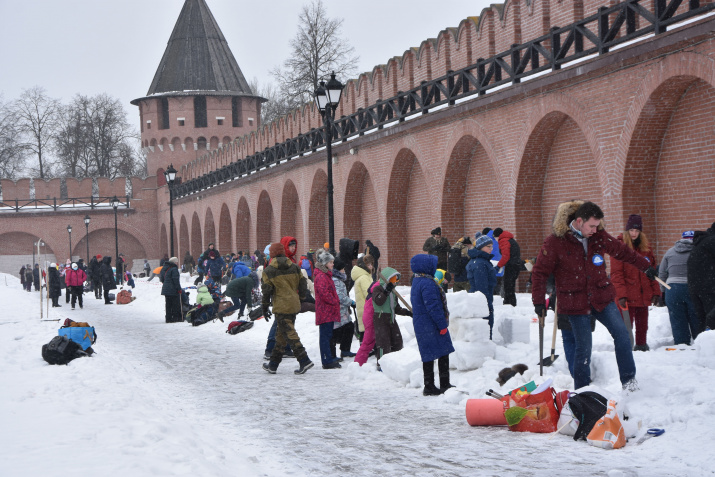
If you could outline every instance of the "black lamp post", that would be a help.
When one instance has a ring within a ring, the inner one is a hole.
[[[114,208],[115,228],[115,264],[118,264],[119,255],[118,248],[118,239],[117,216],[117,209],[119,205],[119,201],[116,195],[111,200],[110,205]]]
[[[174,236],[173,207],[173,194],[172,187],[176,178],[177,171],[173,168],[173,164],[169,164],[171,165],[166,169],[164,173],[166,181],[168,185],[169,189],[170,221],[170,256],[174,258]]]
[[[332,135],[334,115],[339,102],[344,85],[335,79],[335,73],[333,72],[330,79],[327,84],[323,80],[315,91],[314,95],[320,111],[323,117],[324,124],[326,128],[327,179],[328,197],[328,211],[329,245],[331,252],[335,252],[334,241],[334,221],[333,198],[334,192],[332,174]]]
[[[71,255],[72,249],[72,243],[71,238],[72,228],[70,224],[69,226],[68,224],[67,229],[69,236],[69,257],[71,261],[72,259],[72,253]]]
[[[88,264],[90,259],[89,254],[89,248],[88,227],[91,219],[87,214],[84,218],[84,222],[86,227],[86,249],[87,253],[86,257],[87,263]]]

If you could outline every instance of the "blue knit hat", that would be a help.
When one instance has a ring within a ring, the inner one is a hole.
[[[684,231],[682,234],[682,239],[686,239],[693,240],[694,236],[694,231],[690,230],[691,231]]]
[[[493,243],[491,238],[490,237],[486,235],[482,235],[481,233],[477,233],[475,236],[475,248],[480,249],[489,244]]]

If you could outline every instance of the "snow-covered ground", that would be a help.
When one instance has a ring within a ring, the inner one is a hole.
[[[323,370],[319,364],[318,331],[312,314],[299,315],[296,327],[316,367],[301,376],[294,376],[295,360],[284,360],[275,376],[260,369],[269,325],[261,319],[252,329],[234,336],[225,333],[226,325],[217,322],[194,328],[185,323],[165,324],[159,280],[138,279],[133,304],[106,306],[89,293],[83,310],[71,311],[61,298],[62,308],[50,308],[50,319],[88,321],[97,328],[96,355],[61,366],[49,366],[41,359],[41,346],[55,336],[59,323],[40,320],[39,293],[22,291],[17,278],[0,274],[0,301],[4,308],[0,322],[0,476],[55,476],[80,473],[99,476],[406,475],[692,475],[713,475],[715,352],[715,332],[704,333],[693,346],[674,351],[666,308],[652,309],[648,339],[652,350],[635,354],[641,391],[622,397],[611,339],[600,324],[594,334],[592,377],[597,386],[620,397],[643,427],[664,427],[667,433],[637,446],[632,439],[624,449],[608,451],[559,435],[514,433],[502,427],[471,428],[463,417],[467,398],[486,398],[484,392],[490,388],[503,392],[533,379],[538,383],[551,376],[557,390],[573,389],[559,337],[556,347],[560,358],[539,377],[538,329],[528,295],[518,295],[518,308],[496,304],[495,344],[484,342],[482,323],[459,318],[470,309],[462,296],[450,296],[451,326],[457,352],[451,356],[453,382],[458,388],[438,397],[421,396],[421,370],[410,319],[400,318],[406,349],[383,360],[384,373],[376,372],[373,358],[362,368],[353,363],[336,370]],[[530,369],[500,388],[495,379],[501,368],[524,362]],[[549,353],[552,316],[546,322],[544,353]],[[507,345],[510,319],[514,342]],[[408,287],[397,288],[409,299]]]

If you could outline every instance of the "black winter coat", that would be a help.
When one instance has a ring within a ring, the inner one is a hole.
[[[693,242],[693,247],[687,262],[687,278],[689,287],[691,291],[698,294],[702,293],[707,294],[715,292],[715,224],[705,232],[695,232],[695,236]]]
[[[100,269],[101,265],[99,261],[98,261],[96,257],[92,257],[89,263],[89,267],[88,274],[90,278],[94,281],[100,281],[101,279]]]
[[[48,271],[48,294],[50,298],[55,298],[61,296],[61,279],[57,268],[50,267]]]
[[[115,279],[111,264],[111,256],[107,256],[102,258],[102,263],[100,267],[100,278],[102,282],[102,285],[105,290],[113,290],[117,288]]]
[[[234,279],[229,282],[224,293],[227,296],[231,298],[239,298],[247,302],[248,307],[252,308],[252,290],[256,284],[254,280],[251,276],[247,276]]]
[[[20,270],[20,276],[21,284],[24,285],[25,283],[25,275],[26,267],[23,266]]]
[[[164,274],[164,279],[161,294],[165,296],[178,296],[180,292],[181,288],[180,281],[180,276],[177,265],[171,262],[165,262],[166,270]]]
[[[380,252],[378,247],[373,244],[370,240],[366,241],[365,255],[371,255],[374,260],[374,270],[378,270],[379,268],[378,262],[380,257]]]

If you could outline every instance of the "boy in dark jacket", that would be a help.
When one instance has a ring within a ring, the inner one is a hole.
[[[178,257],[173,257],[167,262],[168,266],[164,276],[163,284],[161,293],[165,298],[165,319],[166,323],[181,322],[182,318],[180,295],[182,291],[180,283],[180,275],[178,269]]]
[[[478,233],[475,238],[475,247],[467,252],[471,259],[467,266],[467,274],[470,285],[470,294],[478,291],[484,294],[487,299],[489,314],[485,319],[488,319],[490,328],[490,341],[492,338],[492,332],[494,321],[493,294],[492,292],[496,284],[496,271],[491,263],[493,244],[491,237]]]
[[[222,318],[226,315],[238,309],[239,311],[239,319],[243,314],[247,304],[249,312],[253,306],[252,295],[253,288],[257,287],[259,283],[257,275],[252,272],[249,276],[245,276],[233,279],[227,285],[224,295],[230,298],[234,304],[233,306],[228,308],[223,311],[218,313],[218,318]]]
[[[289,345],[299,363],[300,367],[293,372],[301,375],[314,366],[301,342],[295,328],[296,315],[301,309],[300,301],[307,295],[307,284],[297,265],[287,258],[283,244],[279,243],[272,243],[269,250],[270,261],[268,266],[264,269],[262,277],[262,304],[264,315],[267,321],[271,315],[269,307],[272,305],[277,324],[275,345],[268,363],[263,363],[263,369],[274,375],[282,359],[285,346]]]

